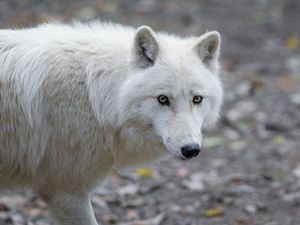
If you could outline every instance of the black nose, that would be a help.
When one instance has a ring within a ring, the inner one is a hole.
[[[199,145],[200,144],[187,144],[189,145],[184,145],[181,149],[182,154],[185,158],[190,159],[197,156],[200,153],[201,149]]]

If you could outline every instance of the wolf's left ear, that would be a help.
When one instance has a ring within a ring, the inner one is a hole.
[[[221,40],[220,35],[217,31],[211,31],[213,32],[208,32],[201,36],[200,37],[194,47],[194,51],[196,51],[196,52],[205,66],[206,66],[214,72],[218,69],[218,60],[220,52],[220,44]]]
[[[139,67],[144,68],[151,66],[154,64],[158,54],[159,48],[158,44],[154,36],[156,36],[155,35],[153,31],[150,27],[146,26],[142,26],[137,29],[135,36],[134,43],[134,53],[135,61]]]

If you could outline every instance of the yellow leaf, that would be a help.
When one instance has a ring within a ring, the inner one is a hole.
[[[142,177],[153,178],[155,175],[155,173],[152,169],[148,168],[139,168],[141,169],[137,169],[136,172],[140,177]]]
[[[224,213],[224,209],[220,207],[215,208],[210,210],[208,210],[205,212],[205,216],[208,218],[218,217],[223,215]]]
[[[283,137],[281,136],[277,136],[279,135],[275,136],[272,138],[272,143],[276,145],[282,144],[283,141]]]
[[[290,49],[298,49],[300,46],[300,41],[298,37],[296,36],[292,36],[288,38],[287,43],[287,47]]]

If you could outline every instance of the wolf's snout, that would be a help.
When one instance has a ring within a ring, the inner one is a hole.
[[[182,154],[185,158],[190,159],[197,156],[200,153],[201,149],[199,145],[200,144],[187,144],[189,145],[184,145],[181,149]]]

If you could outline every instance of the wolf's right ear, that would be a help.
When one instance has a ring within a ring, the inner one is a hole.
[[[220,34],[216,31],[211,31],[213,32],[208,32],[201,36],[200,37],[194,47],[194,49],[200,58],[204,65],[214,72],[218,69],[218,60],[220,52],[220,45],[221,41]]]
[[[150,27],[146,26],[142,26],[137,29],[135,36],[134,43],[134,55],[135,59],[134,60],[137,65],[142,68],[145,68],[153,65],[154,64],[158,54],[159,49],[158,44],[154,36],[155,36],[154,32],[153,31]]]

